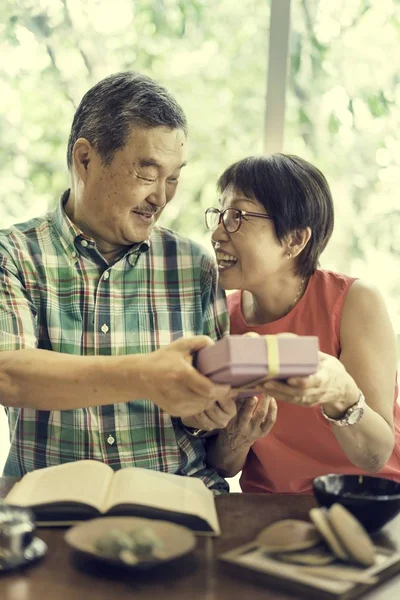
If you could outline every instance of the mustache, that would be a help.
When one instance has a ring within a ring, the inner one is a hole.
[[[155,207],[148,205],[144,206],[135,206],[132,210],[134,211],[141,212],[149,214],[156,214],[164,207]]]

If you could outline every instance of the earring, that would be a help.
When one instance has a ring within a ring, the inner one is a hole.
[[[289,260],[292,256],[292,254],[289,250],[286,255]]]

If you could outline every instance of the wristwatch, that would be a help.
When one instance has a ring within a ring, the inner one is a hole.
[[[338,419],[333,418],[328,416],[325,411],[322,405],[321,408],[321,412],[324,418],[331,423],[337,426],[341,427],[354,425],[358,423],[361,419],[365,411],[366,403],[365,398],[363,393],[359,389],[359,396],[358,400],[355,404],[348,408],[343,416]]]

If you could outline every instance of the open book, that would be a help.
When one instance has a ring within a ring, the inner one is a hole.
[[[199,478],[182,476],[133,467],[125,468],[115,472],[106,464],[92,460],[81,460],[75,462],[44,468],[28,473],[14,486],[5,499],[7,503],[32,509],[39,525],[66,525],[78,521],[103,515],[133,516],[167,520],[186,526],[195,531],[219,535],[220,531],[213,494]]]

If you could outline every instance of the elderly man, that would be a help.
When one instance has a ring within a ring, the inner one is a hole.
[[[130,72],[111,75],[86,92],[75,114],[66,153],[72,183],[52,213],[0,232],[0,403],[6,407],[10,426],[11,446],[4,473],[18,477],[33,469],[81,459],[93,459],[106,462],[115,469],[135,466],[202,478],[211,489],[223,491],[227,483],[205,464],[204,440],[191,436],[177,418],[200,412],[217,403],[232,408],[230,388],[216,385],[198,373],[192,365],[192,353],[228,332],[228,319],[223,297],[218,295],[214,262],[201,247],[169,230],[154,226],[164,208],[174,197],[185,158],[187,127],[185,114],[170,93],[151,78]]]

